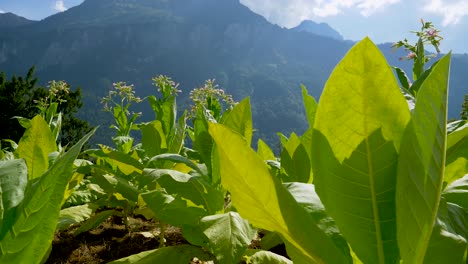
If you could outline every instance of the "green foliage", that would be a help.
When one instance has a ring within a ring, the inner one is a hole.
[[[356,254],[366,263],[394,263],[398,258],[398,251],[396,237],[395,205],[396,167],[402,134],[410,117],[408,109],[386,60],[375,45],[369,39],[365,39],[350,50],[347,55],[337,66],[327,82],[317,110],[314,128],[312,157],[314,174],[314,181],[317,191],[329,214],[335,220]],[[343,90],[344,86],[353,88]],[[374,88],[379,84],[379,89]]]
[[[31,120],[30,127],[26,129],[25,133],[19,142],[18,147],[15,152],[15,157],[25,159],[28,166],[28,178],[31,180],[40,177],[49,167],[49,154],[57,150],[55,139],[48,125],[40,115],[38,115]]]
[[[459,179],[468,172],[465,163],[454,165],[458,161],[465,161],[467,131],[464,123],[451,124],[450,129],[446,129],[448,77],[449,73],[450,53],[420,75],[414,110],[410,112],[391,70],[377,47],[367,38],[351,49],[347,55],[337,66],[328,80],[315,114],[308,114],[313,121],[312,132],[307,131],[301,138],[292,133],[291,138],[282,137],[283,153],[290,153],[304,143],[311,148],[313,180],[318,196],[314,194],[314,186],[295,182],[282,186],[273,171],[263,161],[269,151],[260,150],[257,155],[239,135],[223,125],[210,123],[209,131],[216,144],[222,185],[230,192],[233,205],[242,217],[246,218],[256,227],[276,232],[281,236],[294,263],[396,263],[400,261],[411,263],[439,263],[445,260],[455,263],[464,262],[467,246],[466,217],[466,177]],[[281,166],[287,172],[285,166],[290,161],[282,153]],[[304,152],[298,156],[309,157],[309,152]]]
[[[460,113],[460,116],[462,120],[468,120],[468,94],[465,94],[464,97],[464,101],[462,105],[462,109]]]
[[[26,78],[13,76],[9,82],[4,73],[0,73],[0,103],[4,109],[0,115],[0,126],[10,128],[0,131],[0,138],[5,139],[9,139],[18,142],[24,132],[26,120],[20,118],[30,119],[40,113],[52,129],[55,139],[63,145],[74,144],[88,132],[91,130],[87,122],[77,118],[73,115],[83,106],[80,87],[73,92],[68,84],[62,81],[51,81],[48,88],[41,87],[37,87],[37,78],[33,77],[35,69],[33,66],[28,72]],[[11,119],[15,117],[20,120]]]
[[[181,245],[179,246],[167,247],[144,252],[111,262],[109,264],[131,264],[135,263],[142,264],[165,263],[196,263],[199,261],[208,261],[212,259],[212,256],[201,249],[201,248],[189,245]],[[196,262],[191,262],[195,260]]]
[[[407,128],[403,137],[398,162],[398,168],[396,192],[396,210],[399,248],[402,259],[411,263],[422,263],[426,253],[439,206],[440,198],[443,184],[446,147],[446,126],[449,67],[450,63],[450,54],[440,60],[423,84],[418,94],[416,106],[412,115],[412,119]]]
[[[231,95],[225,93],[223,89],[219,88],[214,84],[215,80],[207,80],[204,86],[193,90],[190,93],[190,99],[192,100],[193,104],[191,108],[190,115],[192,117],[196,115],[200,108],[207,109],[214,118],[214,119],[219,120],[224,111],[231,109],[236,103],[233,99]]]
[[[468,126],[464,120],[447,123],[448,82],[451,54],[445,56],[426,70],[424,66],[429,58],[424,52],[424,44],[429,43],[437,48],[441,39],[431,23],[423,23],[418,42],[414,47],[404,41],[394,45],[405,47],[414,53],[413,84],[401,69],[395,68],[397,80],[379,49],[367,38],[355,45],[335,68],[327,81],[319,105],[302,85],[302,97],[309,128],[301,135],[293,132],[287,137],[279,132],[282,148],[279,159],[263,140],[258,140],[257,153],[252,149],[253,125],[250,97],[236,103],[210,80],[190,94],[194,103],[191,112],[192,128],[187,125],[187,112],[177,119],[177,84],[164,75],[152,79],[160,94],[146,97],[156,117],[148,123],[136,123],[140,114],[131,112],[131,105],[143,101],[135,95],[134,87],[122,82],[114,84],[114,88],[102,101],[114,117],[116,134],[113,139],[117,149],[103,145],[85,152],[93,161],[77,160],[80,149],[94,131],[65,153],[56,144],[65,110],[61,109],[70,88],[65,82],[51,82],[50,90],[39,99],[39,117],[18,119],[27,130],[17,146],[13,141],[1,141],[12,146],[0,151],[0,263],[18,262],[39,263],[47,257],[54,231],[78,225],[75,235],[88,231],[112,216],[121,217],[128,228],[128,215],[141,214],[161,223],[160,248],[120,259],[111,263],[200,263],[359,263],[465,263],[468,249],[468,140]],[[178,226],[189,245],[164,247],[165,225]],[[290,260],[266,250],[284,242]],[[254,237],[261,237],[261,249],[248,249]],[[184,146],[186,133],[192,138],[193,150]]]
[[[408,40],[399,41],[391,46],[395,49],[402,47],[404,47],[406,51],[409,51],[409,54],[405,57],[399,59],[406,59],[414,61],[413,66],[413,79],[418,80],[425,71],[424,65],[432,58],[436,57],[440,52],[440,48],[439,50],[440,43],[443,38],[439,35],[440,31],[435,28],[432,22],[424,22],[421,18],[421,23],[422,25],[420,31],[413,32],[418,38],[417,44],[413,45],[409,44]],[[429,44],[433,46],[437,53],[433,55],[426,55],[424,48],[425,44]],[[403,76],[403,75],[399,72],[398,74],[401,81]],[[406,81],[402,83],[406,89]]]
[[[318,263],[322,262],[339,263],[350,263],[350,258],[340,251],[328,236],[314,224],[315,220],[299,204],[295,202],[293,197],[281,184],[276,178],[271,176],[264,162],[246,144],[239,135],[222,125],[210,124],[210,133],[216,141],[220,160],[222,185],[230,191],[233,203],[240,215],[249,220],[254,226],[268,230],[280,233],[294,251],[298,252],[303,258],[300,263]]]
[[[115,124],[110,126],[117,131],[117,136],[112,139],[120,151],[129,152],[129,147],[133,144],[133,140],[130,136],[131,130],[137,130],[138,128],[135,124],[136,119],[142,114],[140,113],[130,112],[130,106],[134,103],[139,103],[143,100],[135,95],[134,85],[128,85],[124,82],[113,83],[114,90],[109,91],[108,95],[101,100],[101,102],[104,106],[104,110],[113,113]]]
[[[34,72],[34,66],[28,72],[25,78],[13,76],[9,81],[4,72],[0,73],[0,105],[2,105],[2,110],[0,113],[0,127],[9,129],[0,129],[0,139],[10,139],[16,142],[18,142],[24,132],[24,128],[20,125],[18,121],[12,118],[15,116],[20,116],[28,118],[32,118],[37,113],[33,103],[33,93],[37,83],[37,78],[33,78]]]
[[[230,213],[207,216],[200,220],[200,227],[208,239],[210,248],[220,263],[237,263],[256,234],[256,230],[251,227],[248,221],[242,218],[236,212],[228,212]]]
[[[0,262],[5,263],[40,263],[46,255],[50,247],[55,230],[65,189],[72,174],[73,163],[85,142],[89,139],[94,131],[92,131],[83,138],[66,153],[58,158],[47,171],[32,184],[30,181],[24,191],[24,199],[21,194],[23,185],[18,185],[16,198],[20,198],[13,203],[11,202],[2,208],[3,215],[8,215],[7,221],[2,222],[2,229],[0,235]],[[23,173],[17,177],[26,177],[26,172],[22,168]],[[2,179],[6,176],[2,174]]]

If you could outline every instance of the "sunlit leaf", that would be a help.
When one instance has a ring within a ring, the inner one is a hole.
[[[324,262],[335,263],[350,263],[350,258],[344,255],[316,224],[314,220],[294,199],[275,177],[271,176],[264,162],[247,144],[239,135],[223,125],[215,124],[210,124],[209,132],[216,142],[219,154],[222,184],[230,193],[233,204],[241,216],[247,219],[256,227],[279,233],[287,241],[310,263],[320,263]]]
[[[408,125],[403,138],[398,161],[398,169],[396,197],[398,244],[402,261],[409,263],[422,263],[426,255],[437,213],[443,185],[446,148],[446,127],[448,83],[450,64],[450,55],[445,55],[437,64],[422,85],[417,95],[417,102],[412,119]]]
[[[410,113],[392,71],[381,52],[367,37],[354,46],[336,67],[325,85],[316,114],[312,142],[312,167],[316,190],[329,215],[334,219],[341,232],[360,259],[365,263],[395,263],[399,258],[396,236],[395,199],[396,175],[398,152],[404,130],[410,118]]]

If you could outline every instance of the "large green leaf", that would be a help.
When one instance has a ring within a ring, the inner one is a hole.
[[[154,250],[147,251],[124,258],[114,261],[108,263],[111,264],[132,264],[136,263],[141,264],[169,263],[180,264],[190,263],[195,257],[200,261],[209,261],[214,258],[200,248],[189,245],[178,245],[180,246],[167,247]]]
[[[242,255],[249,245],[256,234],[256,230],[252,228],[246,220],[240,217],[240,215],[234,212],[230,212],[225,214],[212,215],[204,217],[199,221],[203,232],[209,240],[209,243],[212,251],[220,263],[238,263]]]
[[[148,164],[159,161],[170,161],[176,163],[182,163],[201,174],[202,175],[206,176],[206,172],[202,171],[196,164],[187,158],[183,156],[176,154],[168,153],[164,153],[166,154],[162,154],[152,157],[148,162]]]
[[[276,160],[276,158],[273,152],[269,146],[261,139],[259,139],[257,145],[257,154],[264,160]]]
[[[354,46],[336,67],[327,82],[316,113],[313,136],[312,165],[316,190],[328,213],[334,220],[358,257],[365,263],[395,263],[399,258],[396,237],[395,200],[396,175],[398,151],[404,130],[410,118],[410,113],[392,71],[381,52],[367,37]]]
[[[24,194],[28,180],[27,169],[26,163],[22,158],[17,160],[12,160],[0,161],[0,237],[1,239],[11,226],[15,216],[16,208],[24,198]]]
[[[120,151],[116,151],[109,148],[105,146],[101,145],[101,150],[96,150],[90,153],[91,155],[96,157],[101,158],[115,170],[118,168],[124,175],[129,175],[135,172],[141,173],[144,167],[142,163],[141,163],[131,155]]]
[[[97,209],[97,205],[91,204],[83,204],[85,205],[80,205],[67,208],[64,209],[60,211],[60,216],[58,220],[57,229],[57,230],[61,230],[61,231],[66,229],[71,225],[80,223],[90,218],[96,209]]]
[[[149,96],[148,99],[153,110],[156,116],[156,120],[160,121],[162,125],[163,130],[166,135],[169,135],[170,132],[175,125],[176,121],[177,110],[176,97],[165,98],[165,100],[159,100],[154,96]]]
[[[169,143],[168,149],[169,153],[172,153],[179,154],[184,145],[184,140],[186,136],[187,125],[186,123],[187,115],[187,111],[185,111],[181,117],[179,119],[177,123],[171,132],[169,136],[170,139],[168,145]]]
[[[201,218],[208,215],[208,212],[204,209],[180,197],[170,195],[164,190],[157,189],[153,191],[141,194],[141,196],[147,205],[152,211],[158,220],[178,227],[185,226],[196,226]]]
[[[208,123],[207,118],[205,114],[205,109],[199,109],[197,113],[197,117],[194,121],[193,135],[194,134],[192,139],[193,143],[193,149],[197,151],[201,158],[200,162],[205,163],[207,167],[209,172],[211,173],[211,161],[212,157],[213,141],[211,137],[208,132]]]
[[[78,236],[80,234],[90,230],[98,226],[109,218],[110,216],[115,215],[120,217],[124,217],[122,213],[118,211],[114,210],[105,210],[107,211],[102,211],[98,213],[91,217],[88,217],[85,222],[80,225],[79,228],[76,229],[73,234],[74,236]]]
[[[168,147],[167,144],[167,134],[165,134],[163,129],[163,125],[160,120],[156,120],[147,124],[142,127],[142,146],[145,151],[147,156],[150,157],[164,153],[165,153]]]
[[[282,151],[281,156],[281,166],[284,170],[289,177],[284,181],[293,182],[312,183],[311,164],[310,158],[303,144],[299,144],[294,151],[292,157],[286,149]]]
[[[245,262],[248,264],[292,264],[294,263],[290,260],[280,255],[278,255],[272,252],[263,250],[256,250],[250,249],[248,250],[247,250],[244,256]]]
[[[252,115],[251,110],[250,99],[251,98],[247,97],[235,106],[228,114],[226,113],[222,116],[227,115],[227,117],[223,118],[221,122],[223,124],[242,135],[250,145],[252,138],[253,131],[252,124]]]
[[[447,136],[447,153],[445,169],[444,180],[449,184],[458,179],[462,177],[468,173],[468,122],[454,131]]]
[[[215,214],[223,209],[224,203],[224,192],[212,186],[200,177],[171,170],[145,169],[144,172],[144,176],[157,181],[160,186],[164,188],[169,194],[186,199],[193,203],[195,205],[200,206],[206,210],[210,214]]]
[[[454,263],[466,263],[465,259],[467,250],[467,239],[468,215],[466,210],[456,204],[448,203],[444,200],[441,200],[437,215],[437,220],[433,229],[427,252],[424,261],[425,264]]]
[[[303,100],[304,107],[306,112],[306,116],[309,123],[310,127],[313,127],[315,119],[315,115],[317,110],[317,103],[315,99],[315,98],[308,94],[308,92],[305,86],[301,85]]]
[[[450,65],[450,54],[443,57],[432,70],[421,87],[417,95],[417,101],[412,118],[404,134],[398,162],[398,168],[396,198],[398,241],[401,257],[405,263],[422,263],[426,254],[433,227],[435,222],[443,185],[446,148],[446,126],[448,82]]]
[[[350,259],[341,252],[324,232],[318,228],[314,220],[294,199],[275,177],[271,176],[264,162],[248,145],[239,135],[223,125],[215,124],[210,124],[209,131],[215,142],[219,153],[222,185],[230,192],[233,204],[241,216],[250,221],[254,226],[279,233],[286,240],[310,263],[349,263]]]
[[[18,213],[13,225],[7,234],[1,238],[0,245],[0,263],[40,263],[50,247],[56,227],[60,211],[61,204],[67,183],[72,175],[73,163],[80,152],[81,148],[94,132],[94,130],[85,136],[65,154],[56,160],[49,170],[43,175],[39,179],[37,183],[27,190],[25,198],[18,208]]]
[[[443,196],[448,202],[456,204],[464,208],[468,211],[468,174],[465,175],[465,176],[453,182],[447,187],[446,188],[443,193]]]
[[[350,255],[350,251],[347,242],[343,237],[340,231],[336,225],[333,219],[326,213],[325,208],[319,198],[315,190],[315,185],[295,182],[293,183],[285,183],[283,184],[293,196],[296,201],[311,215],[318,224],[318,227],[322,230],[334,241],[335,245],[343,251],[345,255]]]
[[[127,136],[117,136],[112,138],[113,141],[119,150],[120,151],[124,153],[126,153],[130,152],[133,145],[134,139],[133,137]]]
[[[400,149],[401,136],[410,118],[410,114],[405,100],[399,89],[393,73],[379,49],[366,37],[351,49],[345,57],[335,68],[326,84],[317,110],[314,128],[322,133],[328,140],[339,162],[350,156],[365,139],[376,130],[381,128],[384,139],[392,141],[396,149]]]
[[[395,194],[397,163],[397,154],[391,141],[384,140],[379,129],[358,146],[352,156],[340,163],[334,156],[325,138],[317,132],[314,136],[314,145],[316,149],[316,156],[313,156],[314,181],[318,195],[325,206],[327,212],[334,220],[358,257],[365,263],[394,263],[399,259],[396,235],[395,202]]]
[[[28,169],[28,178],[31,180],[39,177],[49,168],[49,159],[48,154],[57,150],[55,139],[48,125],[40,115],[38,115],[31,120],[31,125],[25,132],[21,139],[15,152],[15,157],[25,159]]]

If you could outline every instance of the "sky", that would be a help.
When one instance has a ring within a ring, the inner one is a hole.
[[[468,53],[468,0],[336,0],[239,0],[245,5],[255,12],[263,16],[269,21],[280,26],[289,28],[297,25],[304,20],[310,20],[327,23],[347,39],[352,40],[360,40],[368,35],[375,43],[394,42],[405,38],[415,40],[413,36],[409,31],[420,29],[420,19],[427,21],[432,21],[439,30],[444,38],[441,46],[443,53],[452,50],[457,53]],[[12,12],[32,20],[40,20],[55,13],[64,11],[83,2],[83,0],[0,0],[0,12]]]

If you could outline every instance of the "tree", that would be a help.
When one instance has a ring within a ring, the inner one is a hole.
[[[31,118],[40,113],[52,102],[58,102],[57,112],[62,112],[62,129],[59,139],[62,145],[73,144],[92,129],[87,122],[74,116],[83,105],[81,98],[81,91],[79,87],[74,91],[71,90],[69,85],[62,81],[57,82],[51,81],[48,88],[36,86],[37,82],[37,78],[33,77],[35,69],[33,66],[28,72],[26,78],[13,76],[9,82],[4,72],[0,73],[0,104],[2,107],[0,114],[0,127],[5,128],[0,131],[0,139],[9,139],[18,142],[25,130],[14,117],[19,116],[27,118]]]
[[[0,103],[2,110],[0,113],[0,139],[11,139],[17,143],[23,134],[25,129],[20,125],[18,121],[13,118],[15,116],[20,116],[28,118],[32,118],[35,114],[36,110],[33,104],[33,92],[37,82],[37,78],[33,78],[34,67],[28,71],[26,78],[13,76],[11,80],[8,81],[4,72],[0,73]]]
[[[468,94],[465,94],[464,97],[464,103],[462,105],[462,109],[460,115],[461,115],[461,119],[464,120],[468,120]]]

